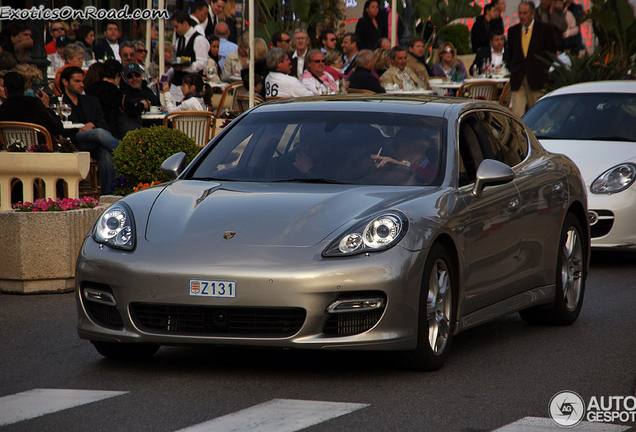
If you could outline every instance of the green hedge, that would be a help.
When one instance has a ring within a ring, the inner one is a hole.
[[[118,177],[115,181],[115,193],[125,195],[132,192],[134,187],[141,183],[165,182],[172,179],[160,172],[161,164],[169,157],[176,153],[186,152],[186,163],[190,162],[198,153],[200,149],[194,140],[181,131],[160,126],[153,126],[149,128],[142,128],[128,132],[122,139],[118,148],[114,151],[113,156],[115,170]]]

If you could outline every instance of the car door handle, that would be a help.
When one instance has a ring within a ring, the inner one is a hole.
[[[509,210],[514,213],[515,213],[519,210],[520,206],[520,201],[517,197],[513,198],[509,201]]]
[[[558,181],[553,184],[553,192],[558,195],[562,195],[565,190],[564,184],[563,181]]]

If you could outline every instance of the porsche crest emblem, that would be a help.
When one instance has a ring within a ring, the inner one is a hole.
[[[232,239],[235,235],[236,233],[233,231],[226,231],[223,236],[223,238],[227,240]]]

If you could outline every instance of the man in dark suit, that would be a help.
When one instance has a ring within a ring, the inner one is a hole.
[[[549,63],[542,62],[539,57],[547,58],[548,53],[556,54],[556,48],[552,29],[549,24],[539,22],[534,20],[535,10],[535,4],[529,1],[523,1],[519,6],[519,13],[520,23],[510,28],[508,33],[511,77],[510,86],[512,93],[512,110],[521,117],[543,94],[549,78]]]
[[[488,60],[493,68],[504,66],[504,63],[507,69],[510,65],[509,50],[505,50],[505,38],[503,32],[500,30],[493,30],[490,35],[490,45],[482,48],[476,55],[473,65],[471,67],[471,71],[476,67],[477,71],[482,71],[483,67],[487,60]]]
[[[385,93],[386,91],[382,86],[379,79],[372,73],[374,66],[374,56],[372,50],[361,50],[355,57],[356,67],[349,77],[350,87],[352,89],[358,89],[369,90],[378,93]]]
[[[25,88],[24,78],[18,72],[9,72],[4,75],[2,83],[4,87],[7,98],[0,106],[0,118],[4,121],[11,121],[33,123],[44,127],[55,137],[61,135],[62,131],[62,124],[59,117],[56,116],[53,111],[47,108],[48,104],[48,95],[42,92],[38,92],[38,97],[24,96]]]
[[[108,59],[114,59],[121,62],[121,58],[119,54],[119,45],[122,41],[120,38],[120,30],[118,24],[108,20],[104,25],[104,34],[105,38],[100,40],[95,44],[94,51],[95,59],[99,60]]]
[[[214,29],[217,23],[223,21],[228,25],[230,32],[228,39],[230,41],[236,43],[238,34],[236,23],[233,18],[225,15],[224,11],[226,4],[226,0],[213,0],[209,2],[207,23],[204,28],[205,36],[208,37],[214,34]]]
[[[80,151],[87,151],[91,153],[91,157],[98,161],[99,170],[102,187],[102,193],[106,195],[113,192],[112,185],[115,175],[112,153],[118,146],[120,142],[110,133],[109,126],[104,117],[99,100],[95,97],[83,94],[84,90],[83,80],[85,74],[80,67],[71,66],[63,70],[60,81],[63,93],[59,102],[71,105],[72,112],[68,119],[74,123],[80,123],[85,125],[78,129],[70,129],[67,134],[74,142]]]

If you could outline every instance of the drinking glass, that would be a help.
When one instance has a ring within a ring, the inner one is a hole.
[[[68,123],[68,116],[70,116],[72,112],[71,106],[68,104],[63,103],[65,104],[60,104],[59,107],[61,113],[65,118],[65,123]]]

